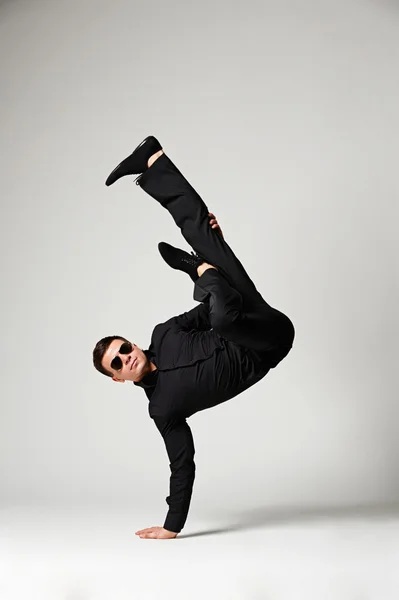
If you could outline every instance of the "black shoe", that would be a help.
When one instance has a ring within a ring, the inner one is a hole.
[[[180,270],[188,274],[194,282],[198,279],[197,267],[205,261],[193,252],[190,254],[178,248],[176,248],[165,242],[160,242],[157,246],[162,257],[168,265],[174,269]]]
[[[146,170],[148,166],[148,159],[155,153],[162,149],[162,147],[157,139],[153,136],[148,136],[138,145],[136,149],[115,168],[108,177],[105,183],[108,186],[112,184],[120,178],[127,175],[140,174]]]

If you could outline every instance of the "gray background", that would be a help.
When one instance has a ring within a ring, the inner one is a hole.
[[[227,511],[262,506],[330,506],[398,501],[399,444],[397,435],[398,289],[398,197],[399,11],[395,2],[371,0],[295,0],[231,2],[21,1],[0,3],[1,113],[1,255],[2,259],[0,473],[2,505],[127,505],[137,510],[138,527],[164,523],[170,471],[163,441],[147,414],[146,395],[131,384],[117,385],[93,370],[91,355],[95,342],[105,335],[122,334],[146,349],[155,324],[196,305],[189,278],[166,267],[156,249],[160,239],[187,248],[170,216],[127,178],[107,189],[103,182],[112,168],[148,134],[154,134],[218,218],[226,237],[268,302],[290,315],[296,327],[296,343],[288,358],[255,387],[227,403],[189,419],[195,440],[197,473],[190,515],[217,517]],[[153,502],[152,522],[139,521],[140,510]]]

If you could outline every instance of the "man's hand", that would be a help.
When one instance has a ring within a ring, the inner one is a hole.
[[[217,219],[213,213],[208,213],[208,215],[210,218],[210,224],[212,228],[213,229],[214,229],[220,234],[223,239],[224,237],[222,231],[217,221]]]
[[[177,537],[178,533],[172,532],[167,530],[162,527],[152,527],[146,529],[140,530],[136,532],[136,535],[139,535],[140,538],[147,539],[172,539]]]

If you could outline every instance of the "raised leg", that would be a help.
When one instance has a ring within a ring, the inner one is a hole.
[[[245,304],[256,304],[265,302],[241,263],[225,240],[209,226],[209,210],[199,195],[167,156],[163,153],[138,179],[137,184],[147,193],[159,202],[170,213],[185,239],[192,248],[198,254],[207,262],[217,267],[226,279],[242,296]]]

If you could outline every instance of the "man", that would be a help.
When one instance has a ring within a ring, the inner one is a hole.
[[[119,335],[100,339],[93,352],[93,363],[98,370],[118,382],[131,381],[138,387],[142,387],[149,401],[149,413],[164,440],[170,463],[170,492],[166,500],[169,508],[163,527],[153,527],[135,532],[142,538],[162,539],[175,538],[185,525],[191,499],[195,472],[193,437],[186,419],[197,412],[217,405],[234,397],[259,381],[287,355],[292,346],[295,333],[291,320],[264,300],[224,238],[214,216],[197,193],[167,156],[156,138],[149,136],[111,172],[105,184],[109,186],[123,176],[138,175],[136,183],[170,213],[185,239],[195,252],[190,254],[161,241],[159,251],[169,266],[187,273],[194,282],[194,299],[200,303],[193,309],[157,325],[153,330],[149,349],[143,350]]]

